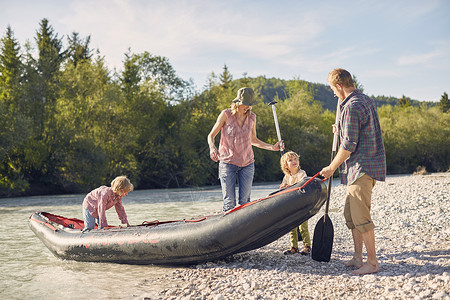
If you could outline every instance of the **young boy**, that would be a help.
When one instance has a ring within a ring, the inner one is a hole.
[[[306,172],[300,168],[299,160],[299,156],[296,152],[289,151],[282,156],[280,161],[281,169],[285,175],[281,184],[280,183],[280,188],[284,188],[292,185],[300,181],[307,176]],[[299,230],[303,241],[304,246],[300,253],[302,255],[309,255],[311,252],[311,242],[309,233],[308,228],[308,221],[306,221],[299,226]],[[298,232],[296,227],[290,233],[290,238],[291,248],[283,252],[287,255],[299,253],[298,244]]]

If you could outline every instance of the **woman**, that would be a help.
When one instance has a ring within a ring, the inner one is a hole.
[[[235,188],[237,179],[239,187],[239,193],[238,204],[241,205],[250,201],[251,188],[254,174],[254,156],[252,146],[268,150],[279,151],[285,148],[281,140],[273,145],[268,144],[258,139],[256,132],[256,115],[251,111],[252,107],[256,102],[254,92],[251,88],[245,87],[238,90],[237,96],[233,101],[230,109],[223,110],[220,114],[207,139],[210,149],[210,156],[213,161],[219,161],[219,178],[221,183],[223,198],[223,211],[225,212],[234,208],[236,204]],[[219,150],[215,147],[215,136],[221,131]]]

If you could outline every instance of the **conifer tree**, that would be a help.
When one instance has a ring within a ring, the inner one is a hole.
[[[38,48],[39,53],[38,64],[38,69],[40,73],[44,80],[53,80],[54,75],[59,71],[64,55],[62,51],[62,41],[58,38],[58,34],[55,33],[53,27],[49,23],[47,19],[43,19],[40,24],[40,28],[37,34],[36,41]]]
[[[77,67],[78,62],[91,59],[92,55],[92,51],[89,47],[90,40],[90,36],[87,36],[83,41],[79,36],[78,32],[73,32],[71,36],[68,37],[68,43],[69,43],[66,55],[69,60]]]
[[[0,196],[9,195],[15,192],[23,192],[28,186],[28,182],[23,178],[22,169],[22,164],[16,159],[18,150],[23,148],[23,143],[28,139],[30,135],[29,131],[30,125],[22,110],[21,100],[22,96],[21,89],[22,67],[19,44],[15,38],[12,29],[8,25],[5,36],[0,41]]]
[[[22,66],[20,52],[20,45],[14,37],[14,33],[9,25],[7,28],[6,34],[0,41],[0,101],[8,105],[10,110],[15,113],[19,109],[20,91],[20,83],[22,72]]]
[[[131,102],[135,99],[139,92],[139,84],[141,80],[140,71],[139,67],[137,64],[138,56],[131,54],[129,49],[129,52],[125,54],[124,69],[119,80],[121,81],[121,86],[127,100]]]
[[[31,116],[34,121],[36,133],[38,137],[42,137],[45,130],[46,123],[51,120],[54,109],[55,102],[57,98],[58,84],[60,68],[63,61],[64,55],[62,51],[62,43],[55,33],[52,27],[49,23],[47,19],[43,19],[40,24],[40,28],[37,32],[35,40],[37,45],[38,55],[37,61],[33,56],[33,50],[30,46],[27,50],[27,60],[25,68],[25,78],[26,82],[25,89],[27,105]]]
[[[447,113],[449,111],[450,107],[450,102],[448,96],[449,95],[445,92],[444,92],[441,98],[439,105],[440,107],[442,112]]]
[[[228,69],[227,65],[225,64],[223,68],[223,72],[221,73],[219,78],[220,80],[220,84],[223,89],[227,89],[231,87],[232,80],[232,76]]]
[[[403,95],[401,99],[399,99],[399,106],[403,108],[405,108],[411,106],[411,103],[410,98],[409,98],[404,95]]]

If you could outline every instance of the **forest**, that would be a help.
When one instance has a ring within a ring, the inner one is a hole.
[[[233,79],[226,64],[218,74],[212,72],[202,91],[196,91],[192,82],[179,77],[167,58],[149,53],[125,53],[121,70],[110,70],[99,50],[90,48],[90,36],[82,37],[76,32],[60,39],[47,19],[42,19],[33,41],[22,44],[15,38],[13,29],[8,26],[0,41],[0,197],[70,193],[83,193],[101,185],[108,185],[113,178],[119,175],[127,175],[138,189],[170,188],[218,185],[217,164],[210,159],[206,138],[221,110],[228,108],[240,87],[248,86],[254,89],[260,101],[253,109],[257,117],[258,138],[269,143],[275,143],[277,139],[272,110],[266,103],[275,100],[281,135],[288,149],[300,154],[301,167],[311,176],[329,163],[332,139],[331,127],[335,117],[336,99],[328,86],[298,79],[284,80],[262,76]],[[449,170],[450,154],[450,118],[448,94],[444,91],[440,102],[431,103],[404,97],[370,96],[376,101],[386,150],[388,174],[409,174],[423,167],[429,172],[445,172]],[[280,181],[283,175],[279,165],[280,153],[255,148],[255,183]],[[364,88],[355,78],[358,88]]]

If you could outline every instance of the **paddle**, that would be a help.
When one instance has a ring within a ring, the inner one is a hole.
[[[311,256],[313,260],[320,261],[329,262],[330,260],[332,250],[334,235],[334,229],[331,220],[328,215],[329,205],[333,178],[333,174],[329,177],[328,184],[328,191],[325,212],[323,218],[319,219],[314,230],[313,242]],[[332,149],[331,160],[332,161],[336,153],[337,148],[338,136],[338,129],[334,133]],[[335,124],[338,124],[340,117],[340,112],[339,101],[338,99]]]
[[[275,124],[278,141],[281,141],[281,135],[279,127],[278,120],[276,112],[275,104],[278,102],[274,101],[271,101],[271,102],[267,104],[270,106],[272,106],[272,110]],[[297,229],[298,241],[302,241],[302,237],[300,233],[298,226]],[[282,157],[284,154],[284,150],[280,148],[280,153]]]
[[[281,141],[281,136],[278,121],[275,107],[276,101],[273,101],[267,104],[270,106],[272,106],[272,108],[274,119],[276,129],[278,140],[279,141]],[[284,150],[280,148],[281,156],[284,154]]]

